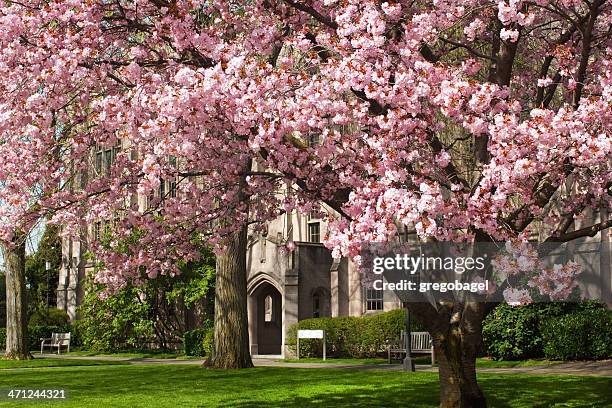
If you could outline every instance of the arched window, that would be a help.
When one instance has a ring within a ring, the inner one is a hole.
[[[329,290],[323,287],[318,287],[313,291],[311,295],[312,307],[312,314],[313,318],[325,317],[330,316],[330,295]]]
[[[265,319],[263,320],[266,322],[272,322],[273,320],[273,302],[272,297],[273,296],[269,295],[265,297],[264,302]]]
[[[313,318],[319,318],[321,315],[321,298],[319,293],[315,293],[313,296]]]

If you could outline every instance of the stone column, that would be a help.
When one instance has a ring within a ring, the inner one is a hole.
[[[600,232],[601,239],[600,254],[600,265],[601,287],[601,298],[607,303],[608,307],[612,307],[612,262],[611,255],[612,247],[610,237],[612,233],[612,229],[607,229]],[[602,209],[600,213],[600,221],[604,222],[612,215],[606,209]]]
[[[62,238],[61,244],[62,248],[62,260],[59,275],[57,290],[57,308],[61,309],[67,312],[68,308],[68,287],[72,256],[72,239],[66,238]]]
[[[257,327],[258,323],[257,306],[257,298],[252,295],[248,295],[247,299],[248,315],[249,338],[250,344],[250,350],[251,356],[258,355],[258,332]]]
[[[332,317],[336,317],[340,316],[340,288],[339,275],[340,259],[334,259],[332,265],[330,269],[330,287],[331,297],[330,301],[331,315]]]
[[[347,260],[347,265],[349,284],[349,316],[360,316],[364,313],[363,296],[363,289],[361,283],[361,278],[360,273],[358,269],[352,261]]]
[[[298,271],[294,269],[286,270],[282,307],[282,343],[281,352],[284,358],[291,357],[293,353],[289,348],[287,342],[287,334],[289,327],[290,327],[298,322],[298,284],[299,282]]]
[[[66,293],[67,293],[66,300],[66,312],[67,312],[71,322],[76,320],[77,314],[76,310],[79,305],[78,293],[80,281],[80,267],[82,269],[81,248],[80,242],[72,242],[72,259],[70,259],[70,266],[68,270],[68,275]]]

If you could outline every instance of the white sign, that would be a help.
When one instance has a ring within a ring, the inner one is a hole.
[[[323,339],[324,335],[324,331],[322,330],[298,330],[298,338],[307,339]]]
[[[300,359],[300,339],[322,339],[323,351],[323,360],[326,360],[326,342],[324,330],[298,330],[297,337],[297,358]]]

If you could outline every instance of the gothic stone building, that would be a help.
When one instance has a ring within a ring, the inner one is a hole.
[[[248,305],[251,351],[252,355],[288,355],[286,335],[290,326],[300,320],[316,317],[337,316],[358,316],[401,307],[399,300],[391,293],[362,288],[357,269],[347,259],[337,260],[332,259],[330,251],[321,244],[321,239],[326,231],[326,224],[324,220],[293,212],[284,215],[269,223],[264,233],[252,231],[249,235],[247,259],[248,277]],[[91,266],[83,255],[86,251],[86,236],[81,240],[64,239],[62,243],[63,260],[57,289],[58,307],[67,311],[71,319],[77,319],[76,309],[82,301],[84,295],[82,282]],[[295,249],[291,251],[286,249],[289,242],[295,243]],[[95,225],[90,232],[95,235]]]
[[[402,307],[394,293],[362,288],[359,274],[354,265],[346,259],[332,260],[331,253],[320,242],[327,229],[325,220],[294,212],[283,215],[268,224],[264,232],[250,231],[247,257],[248,279],[247,283],[250,344],[252,355],[288,355],[287,339],[288,327],[303,319],[330,316],[358,316]],[[83,297],[83,282],[88,266],[84,258],[86,240],[77,241],[66,239],[62,243],[63,259],[57,290],[58,307],[67,311],[71,319],[77,318],[76,309]],[[610,299],[610,237],[611,231],[607,230],[581,243],[573,243],[575,250],[573,257],[591,270],[596,278],[581,289],[592,298]],[[608,214],[590,214],[588,221],[606,219]],[[295,249],[291,251],[286,249],[289,242],[295,243]],[[590,224],[577,222],[576,229]],[[95,227],[89,232],[95,235]]]

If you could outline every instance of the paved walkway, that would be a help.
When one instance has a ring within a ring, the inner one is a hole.
[[[477,372],[488,373],[513,373],[541,375],[568,375],[591,376],[612,376],[612,359],[602,361],[595,361],[573,362],[536,366],[504,368],[479,368]],[[344,369],[401,371],[401,364],[366,364],[362,365],[354,364],[320,363],[289,363],[269,358],[253,358],[254,365],[258,367],[278,367],[312,369],[317,368],[339,368]],[[204,360],[195,359],[169,359],[102,356],[74,356],[51,354],[35,354],[34,357],[88,360],[117,361],[123,361],[132,364],[165,364],[198,365],[204,364]],[[425,372],[437,372],[437,368],[429,365],[417,365],[415,370]]]

